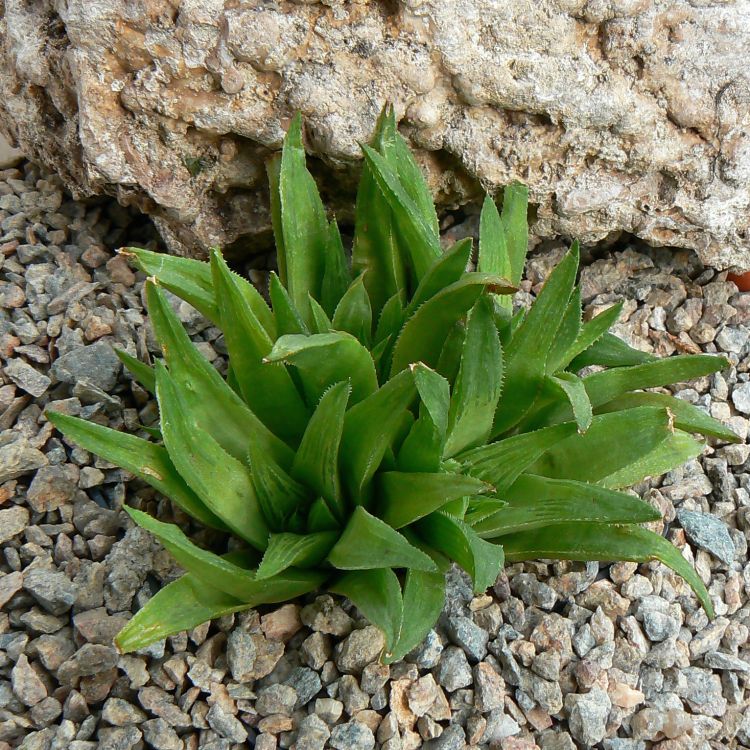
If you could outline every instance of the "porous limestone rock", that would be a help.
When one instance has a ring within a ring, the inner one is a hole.
[[[0,127],[32,158],[55,168],[77,196],[109,193],[152,214],[173,251],[198,254],[214,243],[240,251],[256,245],[269,231],[264,159],[279,147],[290,116],[298,109],[305,115],[307,147],[327,201],[346,222],[360,165],[359,142],[367,140],[383,103],[393,101],[401,129],[417,150],[439,204],[455,206],[517,178],[529,184],[536,209],[532,233],[538,238],[562,235],[592,242],[625,230],[653,244],[693,248],[711,265],[750,267],[750,0],[351,0],[290,2],[263,0],[5,0],[0,3]]]

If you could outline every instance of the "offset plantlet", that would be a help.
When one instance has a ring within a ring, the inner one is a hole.
[[[606,333],[619,315],[618,306],[582,323],[576,244],[552,272],[531,309],[513,312],[510,296],[520,283],[527,249],[527,191],[518,183],[505,188],[501,214],[488,197],[482,211],[477,271],[466,272],[473,248],[467,239],[442,252],[431,195],[388,110],[368,147],[357,199],[355,236],[349,261],[334,220],[329,221],[305,161],[299,116],[292,121],[281,155],[268,165],[280,275],[270,277],[271,308],[249,282],[230,271],[218,250],[205,263],[128,248],[123,254],[150,276],[145,289],[151,321],[164,354],[152,367],[122,353],[123,363],[158,400],[161,426],[150,441],[57,413],[47,415],[68,438],[147,481],[198,522],[236,537],[232,552],[220,556],[197,546],[177,527],[127,507],[134,521],[154,534],[187,572],[141,608],[116,638],[120,650],[129,651],[221,615],[323,589],[346,596],[386,635],[385,662],[399,659],[419,643],[438,618],[444,604],[444,573],[453,560],[471,575],[477,594],[492,584],[506,561],[541,559],[661,561],[685,578],[710,616],[713,608],[703,583],[676,548],[641,524],[661,518],[651,506],[621,489],[649,475],[659,475],[700,454],[703,446],[692,433],[737,441],[725,427],[688,403],[642,390],[707,375],[726,366],[719,356],[687,356],[656,360]],[[223,331],[231,363],[225,380],[191,342],[164,295],[163,287],[193,305]],[[578,374],[587,365],[606,366],[593,374]]]

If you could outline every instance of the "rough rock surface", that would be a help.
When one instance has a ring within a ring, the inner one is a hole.
[[[108,0],[37,1],[0,3],[0,127],[34,159],[54,168],[77,196],[108,193],[151,213],[172,250],[197,254],[213,243],[244,251],[269,233],[263,160],[279,146],[289,117],[297,109],[306,116],[307,144],[324,187],[342,219],[347,220],[360,156],[357,142],[368,139],[380,107],[393,100],[402,129],[418,150],[437,198],[444,205],[468,200],[483,188],[493,191],[515,178],[528,183],[537,209],[533,231],[537,237],[574,236],[589,244],[624,230],[653,244],[694,248],[708,266],[750,268],[750,83],[745,52],[750,48],[750,0],[507,0],[465,0],[458,15],[451,0],[261,2],[257,0],[136,0],[124,4]]]

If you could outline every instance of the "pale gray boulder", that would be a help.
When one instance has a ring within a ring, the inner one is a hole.
[[[358,143],[368,138],[383,103],[393,101],[402,131],[417,150],[439,204],[455,206],[517,178],[529,184],[536,212],[532,230],[536,239],[561,235],[592,243],[625,230],[653,244],[692,248],[715,267],[750,267],[750,0],[461,0],[367,0],[285,3],[212,0],[33,0],[7,0],[0,8],[0,128],[31,157],[56,169],[77,196],[109,193],[152,214],[173,251],[200,255],[212,244],[254,247],[269,230],[264,159],[279,146],[290,117],[297,109],[305,115],[307,146],[328,202],[344,221],[349,217],[360,160]]]

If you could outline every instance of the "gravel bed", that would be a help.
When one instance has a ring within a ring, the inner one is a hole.
[[[750,746],[750,566],[747,551],[750,523],[749,445],[711,445],[700,459],[636,490],[662,511],[664,521],[653,525],[679,546],[709,587],[719,617],[710,623],[685,584],[661,564],[533,563],[509,566],[486,596],[474,597],[458,570],[448,575],[448,605],[436,630],[402,662],[386,668],[377,661],[383,638],[342,599],[321,596],[226,617],[131,655],[117,655],[111,638],[137,608],[180,572],[165,552],[119,510],[125,502],[188,526],[188,520],[129,474],[64,441],[44,418],[42,409],[55,409],[133,431],[156,421],[155,403],[122,370],[112,344],[142,357],[157,350],[142,306],[142,281],[111,248],[154,241],[129,212],[113,204],[85,205],[66,198],[56,178],[25,165],[0,174],[0,585],[0,750],[128,750],[322,749],[351,750],[460,750],[467,746],[499,750],[568,750],[594,747],[612,750],[739,748]],[[702,407],[746,438],[750,413],[750,298],[687,253],[627,247],[590,256],[581,278],[588,315],[624,298],[624,315],[616,330],[633,345],[665,356],[675,352],[724,351],[732,369],[674,389],[678,396]],[[220,334],[188,306],[175,300],[176,310],[206,356],[220,365],[225,351]],[[562,252],[551,246],[531,258],[520,301],[532,294]],[[205,530],[196,537],[209,546],[217,541]],[[471,222],[449,230],[454,237],[471,229]]]

